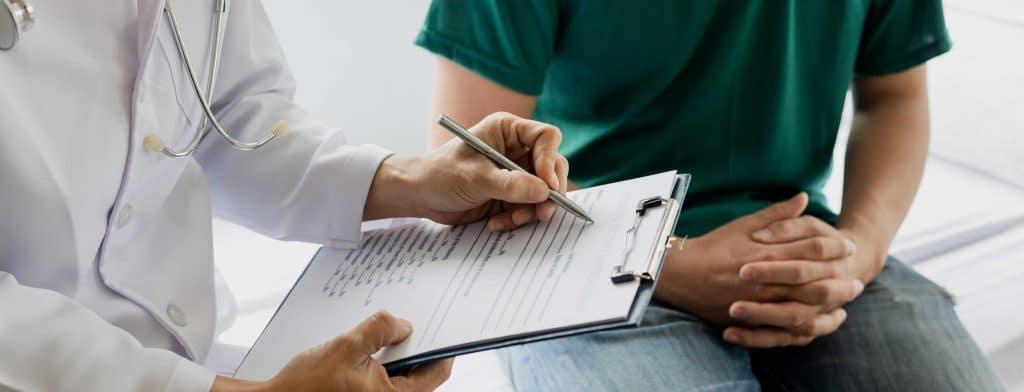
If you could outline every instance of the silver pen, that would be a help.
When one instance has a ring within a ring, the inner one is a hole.
[[[451,132],[462,140],[475,150],[506,169],[511,170],[529,173],[517,164],[500,153],[468,131],[445,114],[441,114],[437,120],[440,125]],[[589,217],[585,210],[564,196],[553,190],[549,189],[548,196],[553,202],[579,218],[589,223],[594,223],[593,219]]]

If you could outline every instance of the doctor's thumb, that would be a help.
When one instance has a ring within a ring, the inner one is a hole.
[[[351,331],[339,337],[336,341],[342,350],[355,350],[362,354],[371,355],[383,347],[397,344],[405,340],[412,332],[412,326],[410,322],[396,317],[385,311],[379,311],[363,321]]]

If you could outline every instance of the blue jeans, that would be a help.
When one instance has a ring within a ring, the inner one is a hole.
[[[835,333],[817,339],[805,347],[766,349],[747,349],[729,344],[721,339],[722,328],[707,323],[688,313],[655,302],[647,309],[641,328],[603,332],[513,347],[505,350],[502,355],[516,389],[522,391],[562,391],[585,390],[645,391],[650,390],[748,391],[767,390],[798,391],[996,391],[1004,388],[982,353],[958,320],[950,297],[947,292],[891,257],[885,268],[856,301],[847,305],[848,319]]]

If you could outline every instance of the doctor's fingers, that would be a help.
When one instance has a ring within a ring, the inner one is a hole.
[[[558,156],[554,163],[554,175],[556,179],[554,186],[550,180],[545,180],[548,184],[550,188],[563,195],[566,193],[568,186],[568,162],[564,157]],[[521,225],[532,221],[538,219],[542,221],[547,221],[551,219],[557,211],[558,207],[553,201],[546,201],[536,205],[535,216],[527,220],[521,220],[517,221],[517,225]],[[537,169],[538,175],[545,173],[547,169]]]
[[[436,389],[445,381],[449,378],[453,364],[455,358],[449,358],[428,363],[414,368],[407,374],[403,376],[392,377],[391,381],[396,390],[401,391],[431,391]]]
[[[569,164],[567,159],[559,155],[552,161],[546,160],[538,167],[534,167],[535,173],[547,183],[549,189],[552,189],[562,195],[566,194],[569,185],[568,176]],[[515,221],[515,226],[520,226],[538,219],[544,221],[550,220],[554,215],[558,208],[554,202],[546,201],[536,205],[536,211],[532,217],[525,215],[527,212],[521,212],[520,218]],[[543,198],[547,199],[547,189]],[[548,167],[549,163],[554,166]]]
[[[529,153],[536,173],[541,178],[553,189],[558,190],[562,188],[556,167],[562,165],[567,166],[566,159],[557,152],[562,140],[562,133],[558,128],[552,125],[533,120],[521,118],[511,114],[499,112],[487,116],[474,130],[477,136],[491,144],[500,151],[504,151],[510,159],[516,160],[521,158],[520,154]],[[504,145],[494,146],[495,142]]]
[[[555,170],[558,182],[558,188],[555,188],[559,193],[564,195],[568,190],[569,182],[568,178],[569,168],[569,161],[563,156],[559,155],[556,161]]]
[[[508,209],[490,218],[488,224],[488,228],[493,231],[509,231],[529,223],[536,221],[545,208],[551,209],[555,208],[550,201],[537,205],[528,204],[530,205],[517,204],[509,205]],[[550,212],[547,212],[548,215],[543,218],[545,220],[550,219]]]
[[[409,321],[395,317],[386,311],[380,311],[372,315],[350,331],[336,338],[332,344],[332,348],[350,354],[354,354],[358,358],[364,358],[377,352],[380,348],[400,343],[406,339],[412,332],[412,326]]]
[[[500,169],[491,165],[478,179],[475,187],[481,194],[483,198],[519,204],[536,204],[545,201],[548,196],[548,187],[545,181],[529,173]]]
[[[569,163],[565,157],[557,153],[557,148],[553,154],[546,154],[535,151],[533,165],[535,174],[546,182],[549,188],[564,195],[568,185],[568,179],[567,181]]]

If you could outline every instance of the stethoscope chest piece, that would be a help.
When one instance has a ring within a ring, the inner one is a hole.
[[[22,34],[31,29],[34,22],[34,16],[32,7],[28,4],[26,0],[0,0],[1,5],[0,8],[0,50],[6,51],[14,48],[17,44]]]

